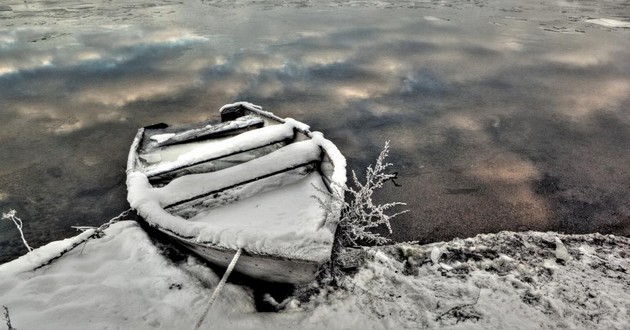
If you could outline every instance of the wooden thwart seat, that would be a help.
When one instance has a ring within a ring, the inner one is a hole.
[[[321,147],[311,140],[306,140],[288,145],[269,154],[253,160],[215,172],[188,175],[175,179],[168,184],[160,188],[154,188],[164,209],[187,218],[197,213],[194,209],[201,208],[207,208],[217,205],[227,204],[235,200],[246,198],[264,191],[280,187],[295,182],[312,171],[321,159]]]
[[[227,135],[236,134],[244,130],[260,128],[264,126],[264,122],[261,118],[253,116],[244,116],[230,122],[216,124],[214,125],[207,125],[203,127],[186,131],[181,133],[176,134],[169,138],[156,144],[156,147],[160,147],[203,140],[211,138],[215,138]]]
[[[228,138],[222,140],[220,146],[205,147],[202,143],[195,149],[179,156],[175,162],[164,163],[157,167],[148,169],[145,173],[152,183],[163,185],[174,179],[183,175],[216,171],[241,163],[253,158],[261,157],[287,145],[294,137],[295,133],[292,127],[283,124],[270,126],[242,133],[236,136]]]

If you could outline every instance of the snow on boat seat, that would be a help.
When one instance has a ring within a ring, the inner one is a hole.
[[[285,186],[281,189],[270,190],[247,199],[243,199],[222,207],[210,209],[197,215],[188,221],[206,225],[200,236],[205,240],[230,244],[229,248],[243,247],[247,251],[272,251],[277,255],[296,258],[304,260],[323,260],[330,256],[330,249],[334,234],[324,226],[326,217],[325,211],[318,203],[314,202],[314,195],[324,200],[328,197],[320,193],[326,189],[320,175],[316,172],[312,172],[300,180]]]
[[[293,125],[286,123],[278,125],[273,125],[242,133],[232,137],[196,143],[191,147],[184,149],[179,146],[166,147],[157,151],[153,150],[150,154],[139,155],[142,160],[157,158],[154,164],[148,164],[144,170],[148,178],[152,181],[166,180],[186,174],[198,172],[205,172],[222,169],[254,158],[282,147],[295,136]],[[175,154],[172,161],[162,161],[169,152]],[[175,150],[163,150],[166,149],[174,149],[180,147]],[[205,165],[203,168],[198,165]]]
[[[202,140],[219,136],[233,134],[243,129],[254,128],[259,128],[264,125],[264,121],[260,118],[253,116],[244,116],[229,122],[212,125],[207,125],[203,127],[190,130],[175,134],[175,133],[164,135],[159,138],[153,139],[157,142],[156,146],[160,147],[184,143],[188,143],[192,141]]]
[[[197,213],[198,209],[211,207],[229,203],[238,199],[246,198],[260,192],[286,185],[295,182],[313,170],[315,163],[321,159],[321,147],[312,140],[303,140],[289,145],[264,156],[239,165],[224,169],[218,172],[213,172],[187,175],[175,179],[166,185],[162,187],[152,189],[152,196],[159,202],[160,206],[176,214],[187,218]],[[208,197],[206,201],[203,197]]]

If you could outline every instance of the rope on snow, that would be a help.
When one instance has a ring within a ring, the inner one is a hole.
[[[232,260],[227,269],[213,293],[209,300],[208,304],[205,309],[202,316],[195,325],[194,329],[197,330],[199,329],[213,304],[223,287],[236,264],[241,254],[242,250],[240,247],[236,252]]]

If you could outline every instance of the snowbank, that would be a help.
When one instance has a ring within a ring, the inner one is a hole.
[[[505,232],[427,245],[400,245],[368,249],[366,263],[353,275],[348,274],[337,290],[315,283],[304,289],[316,294],[285,302],[285,309],[278,313],[257,313],[250,289],[228,284],[219,296],[205,322],[205,326],[215,329],[405,329],[575,329],[627,329],[630,324],[628,293],[630,289],[630,239],[603,235],[562,235],[551,233],[518,233]],[[105,230],[105,236],[88,242],[82,253],[78,248],[46,267],[33,271],[15,271],[27,258],[0,265],[0,305],[8,306],[14,327],[25,329],[162,329],[191,328],[200,316],[218,280],[217,276],[193,258],[177,265],[164,258],[142,230],[134,222],[120,222]]]
[[[16,264],[24,264],[28,260],[21,258],[0,266],[0,304],[8,307],[14,326],[19,329],[146,329],[154,328],[174,329],[184,322],[193,322],[195,310],[201,308],[210,291],[184,268],[174,266],[163,258],[144,232],[135,222],[126,221],[109,226],[102,238],[88,241],[81,254],[81,248],[75,249],[50,265],[35,271],[17,272]],[[206,271],[208,283],[217,282],[216,275]],[[50,249],[52,243],[33,252]],[[37,263],[33,261],[30,268],[36,267]]]
[[[62,255],[65,250],[69,250],[73,247],[82,242],[94,234],[95,229],[89,229],[76,236],[67,239],[51,242],[28,253],[9,263],[0,265],[0,278],[11,276],[11,275],[30,271],[40,266],[51,262]]]
[[[628,329],[630,322],[628,293],[630,289],[630,254],[630,238],[596,235],[562,235],[551,233],[521,233],[503,232],[498,234],[485,235],[424,246],[401,245],[384,249],[368,250],[370,261],[347,284],[362,309],[369,309],[379,320],[383,328],[476,329]]]

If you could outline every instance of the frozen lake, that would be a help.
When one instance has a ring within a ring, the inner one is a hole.
[[[129,145],[138,127],[160,122],[177,123],[217,118],[220,105],[244,99],[284,117],[293,117],[324,133],[347,156],[350,168],[359,171],[375,159],[386,139],[392,142],[391,158],[401,186],[389,185],[380,197],[409,203],[411,212],[395,220],[393,239],[427,242],[503,230],[552,230],[573,233],[597,232],[630,235],[630,11],[626,0],[598,1],[419,1],[191,1],[54,1],[27,2],[7,0],[0,7],[0,212],[16,209],[25,222],[25,234],[33,246],[76,234],[71,225],[98,225],[127,208],[124,170]],[[0,221],[0,263],[26,252],[12,223]]]

